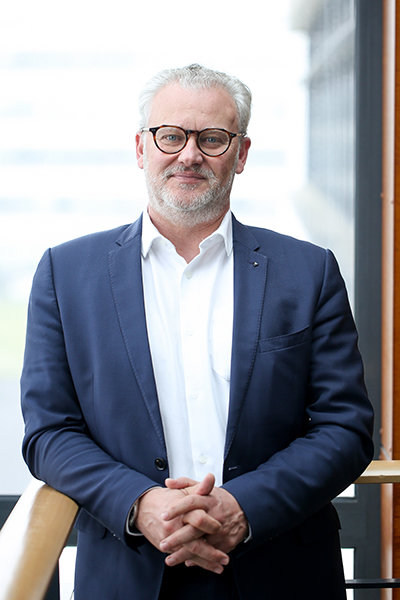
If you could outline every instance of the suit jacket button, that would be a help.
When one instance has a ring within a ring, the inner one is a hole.
[[[167,465],[166,461],[162,458],[159,457],[155,459],[155,465],[158,470],[162,471],[166,469]]]

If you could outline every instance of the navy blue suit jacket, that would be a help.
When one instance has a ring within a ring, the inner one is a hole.
[[[285,578],[298,563],[304,581],[308,581],[307,563],[326,586],[326,593],[315,592],[315,597],[328,599],[329,573],[336,578],[328,535],[337,535],[338,520],[330,501],[360,475],[372,457],[372,410],[366,395],[356,333],[343,282],[332,252],[267,230],[245,226],[234,220],[234,319],[230,401],[223,469],[224,487],[236,497],[251,524],[252,540],[232,553],[233,568],[242,598],[262,598],[268,589],[270,598],[303,597],[298,589],[293,594],[275,581],[281,570]],[[76,599],[126,599],[126,589],[135,590],[134,598],[156,600],[161,581],[164,556],[147,542],[140,543],[125,534],[126,519],[133,501],[147,489],[163,482],[168,475],[168,463],[147,335],[141,273],[141,219],[131,225],[80,238],[46,251],[37,269],[30,298],[25,359],[22,377],[22,403],[26,426],[22,452],[33,474],[76,500],[82,508],[77,524],[79,531]],[[315,598],[309,587],[304,598]],[[165,461],[166,468],[159,471],[160,458]]]

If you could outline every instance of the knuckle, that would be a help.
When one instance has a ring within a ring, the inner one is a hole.
[[[202,511],[197,510],[192,513],[192,516],[191,521],[193,526],[199,529],[203,528],[202,527],[205,523],[207,521],[205,513]]]
[[[167,534],[170,535],[174,532],[176,528],[173,523],[169,521],[164,523],[164,529]]]
[[[204,545],[204,541],[200,538],[197,539],[190,543],[190,551],[197,555],[199,555],[202,553]]]
[[[196,509],[197,507],[198,501],[198,497],[194,495],[188,495],[184,500],[186,507],[192,510]]]

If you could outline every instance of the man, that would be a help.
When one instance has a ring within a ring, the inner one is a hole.
[[[22,403],[26,424],[23,453],[33,474],[76,500],[82,508],[76,526],[79,530],[75,590],[75,600],[195,598],[340,600],[345,598],[336,512],[329,502],[361,473],[372,457],[372,411],[365,390],[355,330],[344,287],[333,254],[310,244],[238,223],[228,210],[233,177],[244,169],[250,145],[246,132],[252,103],[249,90],[238,79],[195,65],[163,72],[150,81],[141,96],[142,127],[136,138],[138,166],[144,169],[149,195],[147,213],[132,225],[74,240],[46,252],[35,275],[30,302],[25,361],[22,379]]]

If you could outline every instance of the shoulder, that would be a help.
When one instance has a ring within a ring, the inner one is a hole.
[[[306,241],[302,240],[267,229],[244,225],[234,219],[233,224],[233,237],[238,259],[240,255],[246,257],[248,251],[254,252],[253,256],[262,255],[266,260],[268,275],[281,285],[293,289],[300,289],[308,286],[320,290],[327,278],[342,288],[343,282],[339,267],[335,257],[331,251]]]
[[[327,254],[332,256],[331,251],[304,240],[299,239],[267,229],[254,226],[245,225],[237,221],[233,216],[233,231],[234,241],[240,244],[251,246],[256,250],[263,254],[270,259],[295,261],[303,257],[308,260],[312,258],[315,259],[325,261]]]
[[[52,255],[66,255],[78,253],[89,250],[98,251],[104,250],[108,251],[126,243],[141,233],[141,216],[138,220],[131,224],[124,225],[108,230],[93,233],[70,240],[54,247],[50,249]]]
[[[138,241],[136,252],[140,256],[141,224],[141,217],[136,222],[115,228],[86,235],[63,243],[46,250],[36,270],[35,279],[42,277],[49,277],[55,282],[66,282],[77,281],[84,282],[89,278],[94,278],[98,275],[103,276],[108,269],[109,256],[123,247],[129,246],[130,242]]]

